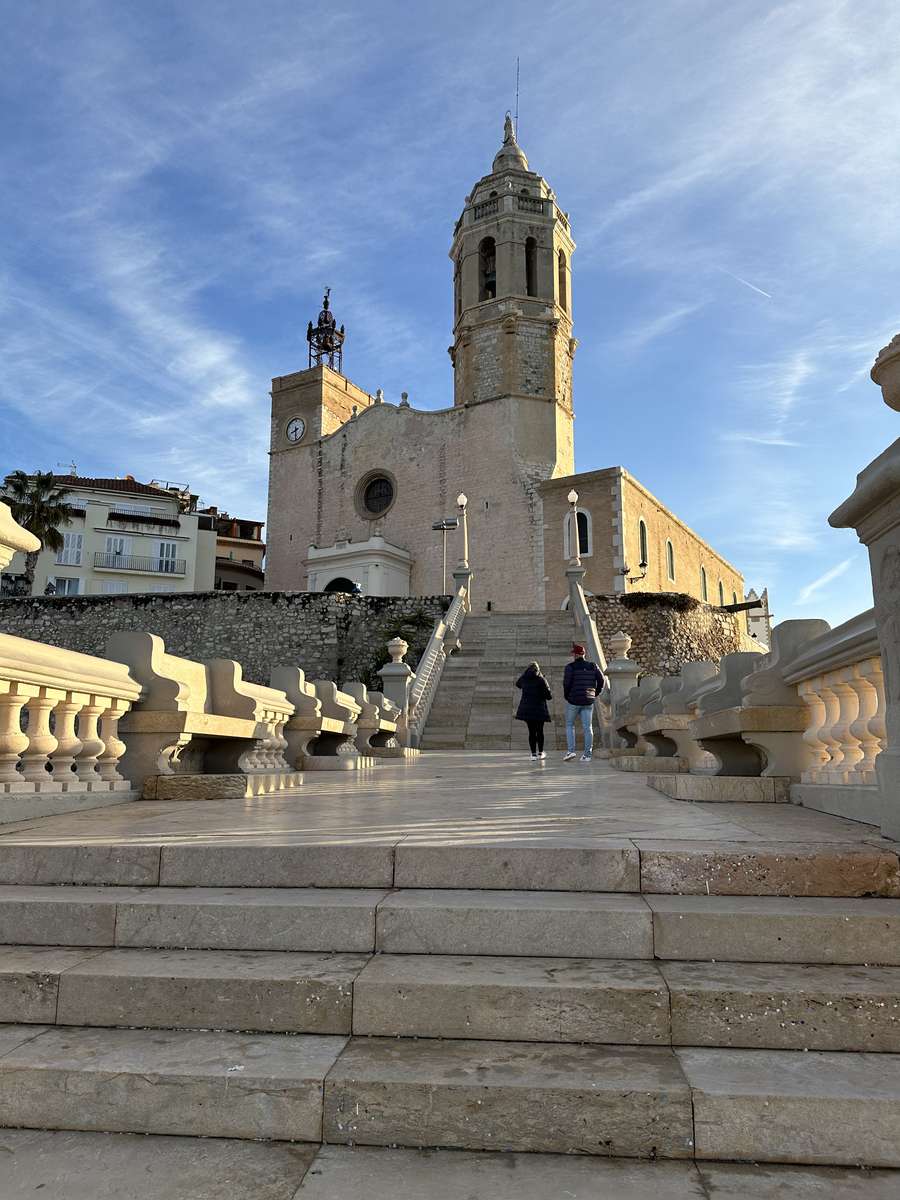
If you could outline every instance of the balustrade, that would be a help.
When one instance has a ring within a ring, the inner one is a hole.
[[[117,721],[139,697],[141,689],[122,664],[8,635],[0,635],[0,795],[81,791],[109,792],[129,788],[116,769],[125,747],[116,734]]]

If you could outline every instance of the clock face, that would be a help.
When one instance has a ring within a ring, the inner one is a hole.
[[[290,442],[295,443],[299,442],[302,438],[304,434],[306,426],[305,422],[302,418],[296,417],[290,420],[287,425],[286,430],[287,437]]]

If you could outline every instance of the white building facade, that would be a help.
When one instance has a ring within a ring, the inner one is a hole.
[[[76,512],[71,524],[60,529],[65,544],[59,551],[41,550],[34,577],[33,595],[87,595],[168,592],[194,592],[214,589],[216,534],[213,519],[191,509],[192,499],[184,490],[140,483],[133,479],[98,479],[63,475],[55,481],[69,492],[65,500]],[[4,575],[21,575],[25,570],[24,555],[17,552]]]

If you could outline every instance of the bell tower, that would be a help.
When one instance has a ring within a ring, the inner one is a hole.
[[[454,340],[450,352],[454,368],[454,405],[465,407],[507,397],[555,406],[556,425],[568,426],[568,439],[562,426],[556,433],[568,442],[568,461],[559,461],[552,474],[572,472],[572,362],[577,342],[572,336],[571,259],[575,246],[566,214],[559,207],[547,180],[530,170],[507,112],[503,143],[493,161],[492,171],[475,184],[455,228],[450,255],[454,268]],[[558,444],[557,456],[566,459],[565,447]]]

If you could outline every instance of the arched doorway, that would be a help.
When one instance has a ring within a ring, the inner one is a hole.
[[[329,582],[323,590],[327,593],[342,592],[353,593],[355,585],[352,581],[344,577],[337,577]]]

